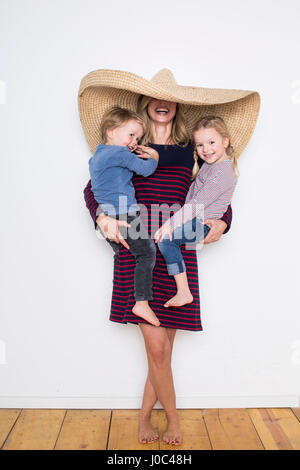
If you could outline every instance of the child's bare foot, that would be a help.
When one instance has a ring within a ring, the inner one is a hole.
[[[150,417],[147,417],[140,414],[139,417],[139,442],[142,443],[151,443],[157,440],[158,440],[159,436],[158,432],[156,432],[152,426],[150,419]]]
[[[167,429],[163,435],[163,441],[168,444],[175,445],[181,445],[182,443],[182,435],[180,429],[179,422],[177,418],[170,420],[168,418],[168,425]]]
[[[155,326],[159,326],[160,325],[160,321],[159,320],[149,305],[148,301],[138,301],[136,303],[132,309],[132,312],[136,315],[144,319]]]
[[[177,306],[182,306],[189,303],[193,302],[193,297],[191,293],[189,292],[182,291],[178,291],[176,295],[167,301],[164,305],[164,307]]]

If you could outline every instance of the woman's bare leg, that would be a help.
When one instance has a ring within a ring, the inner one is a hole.
[[[165,327],[153,327],[152,325],[140,324],[141,329],[144,337],[146,350],[148,358],[149,374],[149,378],[156,393],[158,399],[162,405],[166,413],[168,422],[168,427],[162,439],[167,443],[179,445],[182,441],[182,437],[179,426],[179,422],[176,407],[176,399],[171,366],[171,355],[172,349],[168,335]]]
[[[154,406],[157,400],[157,395],[149,377],[149,371],[148,373],[144,389],[143,400],[141,409],[139,415],[139,441],[142,443],[149,443],[154,441],[159,438],[158,432],[153,429],[151,422],[151,413]],[[166,328],[172,351],[176,330],[171,328]]]

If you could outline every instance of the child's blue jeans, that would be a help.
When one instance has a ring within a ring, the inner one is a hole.
[[[186,271],[185,263],[184,262],[181,251],[180,246],[184,244],[192,245],[197,243],[205,238],[210,229],[209,225],[204,225],[202,219],[196,218],[196,217],[175,229],[172,234],[172,238],[171,242],[168,234],[164,237],[162,241],[158,243],[158,247],[166,262],[169,275],[175,275]]]

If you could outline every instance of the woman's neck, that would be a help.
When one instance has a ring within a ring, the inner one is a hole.
[[[172,124],[172,120],[168,123],[158,123],[153,121],[151,122],[152,138],[152,143],[156,144],[165,145],[169,145],[173,144],[171,137]]]

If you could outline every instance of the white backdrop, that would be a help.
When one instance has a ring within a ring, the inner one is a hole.
[[[178,331],[174,343],[173,368],[178,408],[286,406],[299,406],[300,364],[299,271],[299,217],[300,29],[300,4],[298,0],[231,0],[223,1],[139,0],[106,2],[94,0],[0,0],[1,70],[0,74],[1,222],[1,241],[0,407],[140,408],[148,361],[138,326],[109,322],[112,281],[113,256],[110,247],[96,238],[92,221],[84,204],[83,190],[89,178],[88,167],[89,152],[80,123],[77,105],[77,94],[81,78],[90,71],[102,68],[126,70],[149,79],[162,68],[170,68],[181,85],[258,90],[261,95],[261,110],[256,129],[246,150],[239,160],[240,180],[232,202],[233,212],[232,228],[219,242],[205,247],[198,255],[203,332]]]

